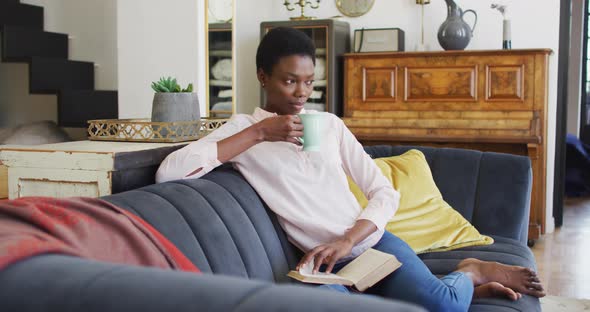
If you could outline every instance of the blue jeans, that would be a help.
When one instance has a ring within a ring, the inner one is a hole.
[[[389,232],[385,232],[382,238],[373,248],[396,256],[403,265],[372,287],[366,290],[366,293],[413,303],[420,305],[431,311],[467,311],[472,299],[474,288],[472,280],[462,272],[454,272],[439,279],[434,275],[406,243]],[[323,285],[319,287],[345,292],[349,291],[341,285]],[[347,262],[336,265],[334,271],[340,270]]]

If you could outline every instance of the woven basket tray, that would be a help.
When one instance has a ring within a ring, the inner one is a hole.
[[[89,140],[106,141],[147,142],[176,142],[193,141],[205,136],[225,123],[229,119],[223,118],[202,118],[201,120],[191,121],[169,122],[153,122],[148,119],[115,119],[89,120],[88,132],[89,136]]]

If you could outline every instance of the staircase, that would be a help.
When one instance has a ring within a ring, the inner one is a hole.
[[[117,91],[104,91],[94,90],[94,64],[90,62],[74,61],[68,60],[68,36],[64,34],[48,32],[44,31],[44,16],[42,7],[24,4],[17,0],[0,0],[0,37],[2,41],[0,45],[1,62],[8,62],[29,63],[29,93],[34,94],[56,94],[58,107],[58,125],[64,127],[87,127],[87,120],[96,119],[112,119],[118,117],[118,100]]]

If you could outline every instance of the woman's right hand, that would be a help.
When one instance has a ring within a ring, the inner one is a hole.
[[[269,117],[235,134],[217,142],[217,158],[219,162],[224,163],[230,160],[251,147],[263,141],[283,141],[290,142],[294,144],[301,145],[299,138],[303,136],[303,126],[299,117],[295,115],[279,115],[281,116]]]
[[[263,141],[272,141],[270,142],[283,141],[290,142],[299,145],[301,145],[299,138],[303,136],[303,125],[300,118],[295,115],[278,115],[280,116],[270,117],[265,119],[257,124],[262,133]]]

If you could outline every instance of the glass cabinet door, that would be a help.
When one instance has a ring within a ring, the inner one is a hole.
[[[233,112],[233,96],[232,79],[233,75],[232,54],[232,27],[231,23],[210,23],[208,33],[208,72],[208,101],[209,105],[208,108],[210,117],[229,117]]]
[[[328,99],[327,94],[334,91],[328,89],[327,80],[327,64],[328,66],[326,49],[328,32],[327,27],[323,26],[316,27],[301,27],[300,30],[304,31],[313,41],[316,48],[315,55],[316,53],[316,62],[314,74],[315,74],[314,89],[308,101],[305,105],[305,109],[308,109],[320,111],[327,111],[326,106]]]
[[[205,0],[207,33],[206,34],[207,53],[206,62],[206,112],[209,117],[228,117],[235,112],[235,106],[233,86],[234,77],[233,52],[234,45],[233,38],[233,20],[234,4],[233,0]]]

